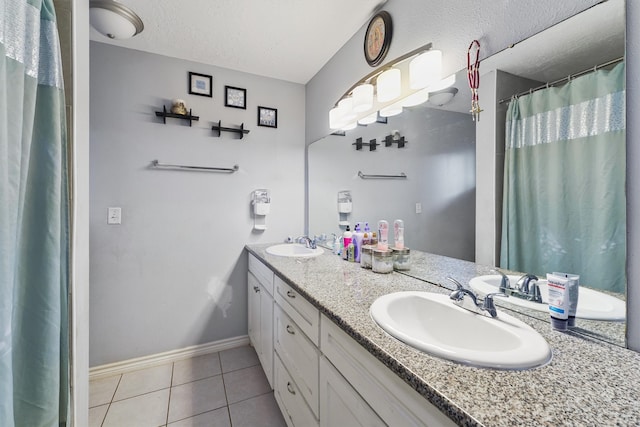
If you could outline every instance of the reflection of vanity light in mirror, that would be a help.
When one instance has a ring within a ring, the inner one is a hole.
[[[428,102],[433,105],[441,107],[447,104],[452,101],[455,95],[457,94],[458,90],[457,88],[449,88],[435,92],[429,94]]]
[[[403,109],[403,105],[402,100],[392,104],[387,107],[383,108],[379,111],[380,116],[385,117],[391,117],[399,114],[402,113]]]

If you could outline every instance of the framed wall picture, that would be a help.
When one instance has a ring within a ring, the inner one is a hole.
[[[277,109],[268,107],[258,106],[258,126],[277,128]]]
[[[230,86],[225,86],[225,106],[230,107],[237,108],[246,109],[246,89],[239,88]]]
[[[191,72],[189,72],[189,94],[192,94],[201,96],[212,97],[212,76]]]

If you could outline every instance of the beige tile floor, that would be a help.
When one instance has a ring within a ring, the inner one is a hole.
[[[137,371],[90,381],[89,427],[194,427],[198,426],[217,427],[282,427],[286,426],[253,347],[246,346],[174,362]]]

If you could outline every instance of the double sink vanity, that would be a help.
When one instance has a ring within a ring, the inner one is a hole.
[[[460,260],[426,253],[413,253],[423,276],[434,280],[422,280],[399,273],[375,274],[326,251],[301,249],[298,245],[255,244],[246,246],[249,253],[249,334],[288,426],[384,425],[403,426],[479,425],[492,426],[532,425],[636,425],[640,423],[640,354],[576,333],[555,332],[544,318],[513,311],[503,304],[498,305],[497,317],[486,316],[457,306],[449,297],[451,290],[439,285],[448,275],[467,285],[474,277],[492,274],[491,268]]]

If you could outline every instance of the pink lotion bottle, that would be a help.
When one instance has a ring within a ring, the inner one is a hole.
[[[394,247],[398,249],[404,249],[404,224],[403,220],[394,220]]]
[[[378,237],[377,250],[388,250],[388,239],[389,225],[386,220],[380,220],[378,223]]]

